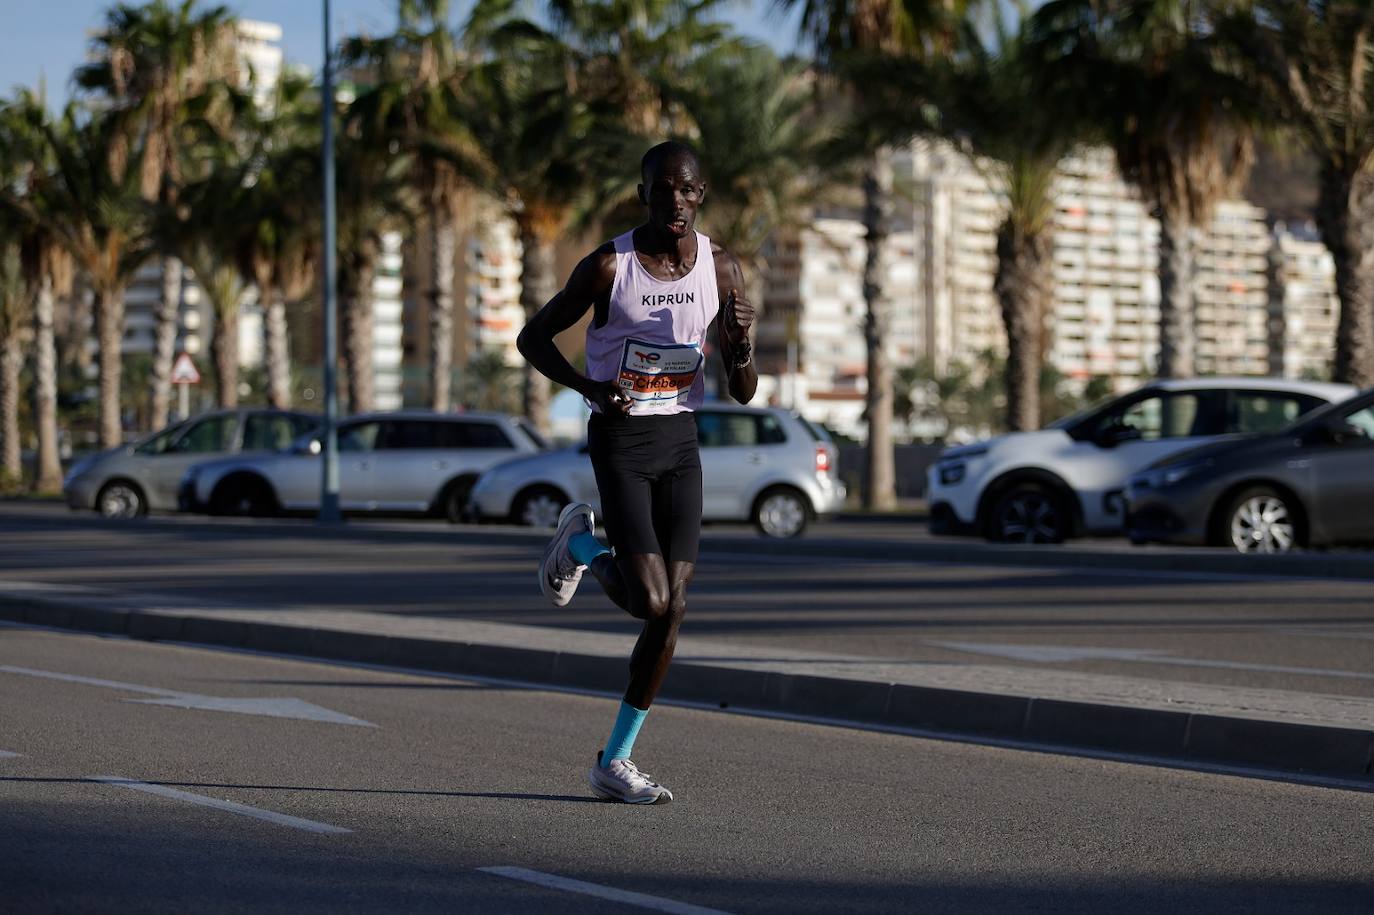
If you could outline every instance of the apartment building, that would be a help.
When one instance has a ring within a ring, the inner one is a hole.
[[[1197,345],[1195,366],[1198,374],[1221,375],[1265,375],[1269,373],[1269,251],[1274,242],[1263,209],[1242,200],[1221,201],[1206,229],[1194,233],[1195,259],[1194,298]]]
[[[481,202],[477,225],[466,246],[467,275],[466,302],[468,314],[464,354],[465,358],[477,353],[496,351],[503,354],[508,365],[520,365],[522,360],[516,347],[516,339],[524,324],[524,311],[520,301],[523,248],[514,223],[489,202]]]
[[[1326,379],[1330,377],[1334,355],[1334,342],[1341,307],[1335,291],[1335,264],[1312,225],[1288,226],[1280,222],[1274,227],[1268,255],[1269,278],[1268,293],[1268,373],[1285,377]]]
[[[1158,346],[1158,222],[1148,215],[1135,189],[1121,179],[1109,149],[1087,149],[1064,159],[1055,182],[1053,306],[1046,318],[1046,359],[1067,377],[1084,381],[1097,375],[1112,378],[1117,387],[1127,387],[1153,372]]]

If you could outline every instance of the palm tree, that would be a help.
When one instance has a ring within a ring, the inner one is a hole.
[[[745,271],[746,295],[760,316],[766,308],[763,247],[772,234],[796,229],[807,221],[810,205],[827,181],[821,160],[834,136],[826,103],[819,98],[802,63],[781,61],[767,48],[749,47],[731,53],[721,52],[697,61],[686,81],[689,88],[676,93],[708,158],[707,181],[711,193],[702,215],[704,230],[737,257]]]
[[[868,425],[866,490],[863,495],[865,507],[882,510],[895,507],[895,469],[892,430],[892,369],[886,349],[889,304],[885,296],[883,251],[891,218],[893,175],[890,149],[863,136],[856,138],[866,157],[862,180],[866,254],[863,281],[867,359],[867,386],[865,412]],[[895,56],[928,57],[947,43],[952,13],[964,6],[964,0],[933,0],[929,4],[902,0],[776,0],[779,8],[801,9],[801,32],[814,46],[822,63],[838,63],[850,54],[879,52]]]
[[[24,113],[32,108],[47,110],[41,98],[25,90],[19,94],[19,102],[0,111],[0,146],[11,154],[0,169],[4,177],[4,192],[0,194],[0,224],[6,226],[18,247],[22,277],[27,285],[27,309],[31,313],[34,392],[34,421],[37,443],[37,472],[33,488],[41,493],[60,490],[62,479],[57,437],[57,365],[54,335],[54,296],[70,294],[73,279],[71,260],[45,222],[45,214],[16,205],[18,197],[33,199],[37,186],[48,180],[53,161],[41,155],[42,148]]]
[[[19,246],[11,237],[0,244],[0,490],[19,485],[22,479],[22,471],[18,409],[20,397],[20,376],[23,360],[20,335],[27,320],[29,293],[22,270]]]
[[[1054,185],[1058,164],[1084,136],[1080,122],[1068,116],[1045,117],[1044,110],[1064,110],[1036,84],[1036,64],[1023,21],[1017,32],[1010,31],[999,11],[994,11],[991,31],[996,45],[985,47],[976,23],[965,23],[957,51],[945,62],[929,64],[909,58],[905,60],[880,59],[865,64],[861,72],[870,76],[883,73],[882,89],[870,91],[859,116],[881,133],[898,140],[919,133],[934,133],[959,146],[995,189],[1005,195],[1006,211],[997,233],[997,266],[994,283],[1009,343],[1004,372],[1008,429],[1021,432],[1039,428],[1044,322],[1052,300]],[[938,99],[938,107],[911,103]],[[1043,105],[1027,105],[1027,98],[1040,98]]]
[[[1279,119],[1306,145],[1319,164],[1320,189],[1317,207],[1317,225],[1335,264],[1336,288],[1341,308],[1336,340],[1335,380],[1363,386],[1374,384],[1374,13],[1364,0],[1332,0],[1318,4],[1289,0],[1258,0],[1230,7],[1217,28],[1226,46],[1237,52],[1236,72],[1259,92]]]
[[[139,173],[142,145],[130,146],[129,136],[117,118],[107,114],[90,114],[71,104],[54,123],[40,103],[20,99],[15,114],[22,117],[31,138],[34,161],[52,163],[51,172],[29,186],[29,194],[11,201],[26,218],[43,226],[65,248],[84,275],[94,295],[94,312],[99,354],[99,425],[101,445],[112,448],[122,441],[120,394],[125,291],[134,274],[152,253],[152,213],[141,193]]]
[[[110,103],[110,110],[146,147],[141,163],[140,186],[144,197],[163,206],[174,206],[182,176],[187,101],[214,83],[229,78],[237,64],[233,49],[234,22],[227,6],[198,9],[196,0],[183,0],[174,6],[166,0],[154,0],[141,6],[122,3],[108,9],[104,26],[92,39],[94,61],[76,70],[75,81],[80,88],[101,94]],[[156,429],[166,424],[171,402],[170,378],[181,297],[182,267],[173,254],[163,250],[161,261],[162,295],[155,317],[151,396],[151,423]]]
[[[396,33],[381,39],[357,38],[347,44],[343,56],[371,73],[376,83],[358,98],[353,108],[375,134],[396,140],[414,159],[413,181],[424,210],[430,252],[428,284],[430,327],[430,406],[438,412],[450,409],[453,350],[454,288],[458,212],[468,175],[487,169],[459,113],[466,69],[449,26],[450,0],[403,0],[399,5],[400,21]]]
[[[624,112],[601,97],[568,93],[566,77],[572,62],[563,46],[542,32],[529,41],[512,42],[472,72],[465,118],[486,159],[501,166],[489,176],[484,190],[502,204],[515,225],[522,245],[521,304],[530,317],[556,294],[555,245],[579,218],[598,211],[610,201],[622,199],[637,170],[633,142],[623,129]],[[526,364],[523,396],[525,415],[543,432],[549,431],[550,384],[544,376]]]
[[[253,139],[255,148],[249,153],[239,183],[236,208],[242,231],[234,235],[240,272],[256,286],[262,308],[268,404],[281,410],[292,406],[288,309],[314,289],[320,256],[318,122],[318,101],[306,79],[287,74],[278,81],[269,117],[257,117],[247,131]]]
[[[1138,186],[1160,224],[1160,351],[1157,372],[1162,377],[1187,377],[1195,373],[1196,336],[1194,312],[1192,230],[1207,223],[1217,202],[1240,191],[1253,159],[1253,118],[1240,85],[1219,67],[1205,4],[1192,0],[1055,0],[1036,14],[1037,47],[1046,54],[1046,71],[1085,90],[1074,94],[1075,106],[1101,127],[1112,146],[1124,177]]]
[[[358,413],[374,409],[373,349],[374,343],[373,286],[386,232],[399,226],[413,211],[412,158],[406,154],[392,155],[389,138],[370,131],[360,112],[349,109],[336,144],[338,219],[338,288],[346,387],[350,412]]]
[[[627,131],[647,138],[690,131],[692,120],[682,101],[682,90],[701,87],[695,64],[722,55],[737,54],[746,47],[717,16],[727,4],[724,0],[547,0],[545,5],[561,42],[571,51],[575,61],[574,84],[592,90],[623,112]]]

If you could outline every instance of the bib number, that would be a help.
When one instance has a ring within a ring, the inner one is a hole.
[[[619,386],[630,397],[632,405],[655,405],[685,402],[698,375],[703,359],[699,346],[694,344],[652,344],[632,338],[625,341],[618,381]]]

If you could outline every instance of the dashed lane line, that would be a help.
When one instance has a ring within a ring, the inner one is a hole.
[[[97,775],[87,776],[88,780],[186,802],[309,832],[328,834],[345,834],[353,831],[349,829],[246,805],[118,776]]]
[[[19,758],[22,754],[10,751],[0,750],[0,759],[13,758]]]
[[[728,915],[721,910],[704,907],[656,896],[618,889],[514,866],[495,866],[479,868],[481,872],[567,892],[577,893],[624,904],[679,915]]]

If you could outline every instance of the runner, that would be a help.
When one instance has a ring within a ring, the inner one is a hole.
[[[694,411],[704,400],[703,347],[713,320],[721,353],[728,367],[728,393],[740,403],[748,403],[758,385],[748,334],[754,316],[737,259],[694,229],[707,190],[699,158],[687,145],[669,141],[651,148],[642,159],[639,198],[648,210],[646,223],[600,247],[577,265],[564,289],[531,318],[519,337],[520,352],[541,374],[582,394],[592,410],[587,437],[610,548],[596,538],[592,509],[583,502],[566,506],[539,570],[540,589],[557,606],[566,606],[588,568],[613,602],[644,623],[630,662],[630,681],[609,739],[588,776],[593,792],[605,798],[633,803],[667,803],[673,795],[629,760],[635,738],[670,666],[697,557],[702,507],[702,483]],[[555,346],[554,336],[578,322],[590,308],[594,313],[586,335],[587,375],[577,372]]]

